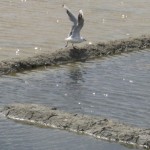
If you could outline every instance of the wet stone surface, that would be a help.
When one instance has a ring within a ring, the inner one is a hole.
[[[82,47],[69,47],[64,49],[56,50],[56,52],[52,53],[46,53],[24,59],[14,59],[3,61],[0,62],[0,75],[14,73],[36,68],[44,66],[52,66],[56,65],[65,64],[72,62],[79,61],[85,61],[89,59],[100,57],[106,57],[106,56],[118,54],[126,52],[136,51],[148,48],[150,48],[150,36],[140,36],[142,37],[135,38],[131,38],[123,40],[110,41],[105,43],[100,42],[98,43],[89,45],[89,44]]]
[[[13,104],[6,106],[3,108],[1,108],[0,112],[8,118],[14,120],[29,124],[38,125],[38,126],[54,128],[62,129],[79,133],[92,136],[98,138],[106,140],[111,141],[142,147],[149,149],[150,147],[150,129],[139,128],[111,120],[104,118],[100,116],[91,116],[80,114],[73,114],[58,110],[56,109],[58,108],[51,108],[43,105],[31,104]]]

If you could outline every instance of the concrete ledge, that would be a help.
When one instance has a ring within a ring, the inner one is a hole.
[[[96,138],[117,142],[125,144],[133,145],[146,148],[149,149],[150,147],[150,129],[146,129],[134,127],[129,125],[117,122],[98,116],[94,117],[95,116],[91,116],[79,114],[75,114],[67,113],[63,111],[57,110],[57,108],[51,108],[46,106],[34,104],[13,104],[11,105],[5,106],[4,108],[0,110],[0,112],[8,118],[14,120],[44,127],[56,128],[71,131],[78,133],[92,136]]]
[[[105,43],[100,42],[95,44],[90,45],[86,45],[82,47],[78,47],[72,48],[74,47],[70,47],[63,49],[57,50],[56,52],[52,53],[48,53],[42,54],[24,59],[14,59],[0,62],[0,75],[13,73],[20,72],[25,70],[34,69],[43,66],[50,66],[64,64],[77,61],[83,61],[94,58],[118,54],[126,52],[136,51],[148,48],[150,48],[150,36],[140,36],[142,37],[135,38],[131,38],[123,40],[110,41]]]

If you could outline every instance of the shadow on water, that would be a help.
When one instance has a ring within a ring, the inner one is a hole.
[[[75,65],[72,66],[69,66],[68,69],[70,73],[69,72],[70,76],[69,74],[70,79],[74,82],[73,83],[79,83],[79,81],[84,82],[84,79],[82,73],[83,75],[82,70],[80,67],[81,66]],[[84,71],[84,73],[85,73],[85,72]],[[77,85],[78,84],[76,84],[76,85]]]
[[[146,51],[136,52],[128,54],[119,55],[115,57],[107,57],[101,60],[97,59],[85,62],[85,63],[78,62],[74,64],[60,65],[59,67],[47,68],[41,71],[35,70],[30,72],[18,73],[17,76],[2,76],[0,80],[1,82],[0,93],[1,105],[17,102],[27,102],[44,104],[58,107],[63,110],[93,115],[101,115],[109,118],[113,118],[136,126],[149,127],[150,124],[149,119],[150,112],[149,99],[149,73],[150,69],[148,67],[150,63],[149,60],[149,50]],[[45,150],[49,145],[49,139],[57,145],[51,149],[60,148],[57,142],[64,143],[69,140],[66,138],[59,138],[68,135],[69,139],[70,146],[76,144],[76,149],[82,148],[91,149],[89,148],[97,149],[97,147],[112,149],[126,149],[126,148],[99,141],[90,139],[85,137],[79,137],[75,135],[66,133],[60,131],[44,130],[39,128],[35,129],[26,126],[16,125],[15,127],[10,121],[9,126],[5,126],[9,122],[1,121],[2,125],[0,130],[2,130],[1,138],[5,139],[9,137],[11,141],[18,142],[16,135],[20,134],[20,130],[23,129],[22,134],[24,141],[19,142],[22,146],[26,145],[32,146],[32,144],[27,143],[29,138],[35,143],[35,148],[39,147],[38,141],[40,140],[44,145],[40,144],[40,147],[46,147]],[[5,130],[11,130],[13,125],[16,129],[11,132],[11,137],[8,133],[4,137]],[[2,147],[9,147],[7,143],[2,143]],[[94,146],[89,146],[89,142],[94,142]],[[39,132],[43,136],[37,136],[36,132]],[[66,146],[62,144],[61,148],[65,149],[68,144]],[[80,138],[82,139],[82,145],[79,141]],[[51,134],[55,135],[56,139],[52,136],[50,136]],[[34,136],[26,131],[30,131]],[[83,140],[85,146],[84,148],[83,147]]]
[[[10,67],[12,72],[22,71],[28,69],[32,70],[15,74],[12,76],[0,76],[0,106],[7,104],[17,102],[22,102],[40,103],[56,107],[71,112],[78,112],[93,115],[100,115],[122,121],[135,126],[146,127],[150,127],[150,102],[149,98],[150,80],[150,55],[149,50],[127,54],[118,55],[112,58],[108,57],[100,60],[84,60],[92,55],[101,56],[100,48],[105,49],[107,53],[102,52],[103,55],[114,53],[113,44],[110,51],[110,45],[99,44],[95,47],[87,43],[94,50],[88,51],[85,49],[73,49],[64,55],[64,51],[60,50],[60,55],[58,54],[51,56],[51,53],[60,48],[64,47],[64,39],[70,29],[70,24],[64,11],[61,7],[62,1],[58,2],[54,1],[14,0],[0,0],[0,18],[1,22],[0,29],[1,32],[0,37],[0,61],[2,61],[0,65],[2,69],[2,74],[8,73]],[[74,12],[78,11],[79,6],[83,9],[85,17],[85,25],[82,34],[89,39],[89,43],[112,40],[125,39],[131,37],[139,37],[139,35],[150,33],[150,18],[149,11],[150,1],[145,0],[129,1],[120,2],[120,0],[111,0],[108,2],[104,0],[94,1],[81,0],[83,1],[67,1],[67,5]],[[99,149],[104,150],[126,150],[132,147],[123,147],[117,144],[101,141],[87,137],[80,136],[62,131],[47,129],[43,129],[19,124],[6,120],[2,117],[0,120],[0,143],[1,149],[18,150],[26,150],[30,149],[35,150],[45,150],[49,149],[54,150],[71,150],[95,150]],[[128,44],[130,50],[137,50],[146,48],[142,41],[131,44],[129,39]],[[64,66],[59,64],[62,60],[66,61],[69,57],[75,61],[79,60],[84,63],[79,62]],[[119,53],[126,50],[126,46],[119,44],[115,50]],[[41,66],[46,65],[42,71],[33,70],[37,65]],[[38,57],[32,57],[23,62],[23,58],[38,55]],[[58,64],[54,60],[61,60]],[[47,65],[55,64],[49,68]],[[48,55],[50,52],[50,60]],[[19,59],[19,63],[15,63]],[[10,61],[4,61],[2,60],[12,60]],[[150,42],[147,42],[147,47]],[[55,67],[56,64],[60,67]]]

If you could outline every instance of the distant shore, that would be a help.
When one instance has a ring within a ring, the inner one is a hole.
[[[54,107],[51,108],[46,106],[34,104],[16,104],[18,103],[14,104],[8,105],[2,108],[1,108],[0,112],[8,118],[17,121],[28,124],[49,128],[54,128],[61,129],[78,133],[92,136],[96,138],[110,141],[117,142],[129,145],[131,145],[139,147],[143,147],[149,149],[150,147],[150,129],[139,128],[118,122],[99,116],[92,116],[80,114],[73,114],[58,110]]]
[[[89,59],[101,57],[106,57],[110,55],[114,55],[118,54],[131,52],[133,51],[137,51],[150,48],[150,36],[141,36],[141,37],[125,39],[112,41],[105,42],[101,42],[94,44],[88,44],[82,47],[75,46],[75,48],[71,47],[69,47],[62,49],[57,50],[54,52],[40,54],[36,56],[25,58],[27,59],[14,59],[3,61],[0,62],[0,75],[4,75],[14,73],[21,72],[26,70],[35,69],[39,67],[46,66],[52,66],[57,65],[70,63],[78,61],[85,61]]]

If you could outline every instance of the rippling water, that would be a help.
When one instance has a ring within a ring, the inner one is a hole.
[[[19,149],[26,150],[75,150],[95,150],[99,149],[103,150],[107,149],[116,150],[126,150],[128,149],[124,147],[114,143],[109,143],[104,141],[102,142],[91,137],[73,134],[73,133],[62,131],[47,129],[43,129],[37,128],[30,126],[25,126],[23,125],[10,122],[0,122],[0,126],[6,126],[4,130],[0,130],[1,131],[0,138],[0,145],[2,150],[21,150]],[[7,127],[6,124],[6,123],[7,123]]]
[[[0,53],[1,51],[0,60],[2,60],[17,57],[24,57],[29,56],[43,52],[49,51],[53,51],[66,45],[64,40],[68,33],[70,29],[70,23],[64,9],[61,7],[64,2],[73,12],[77,14],[79,9],[83,9],[85,18],[85,25],[82,31],[82,35],[86,37],[87,40],[91,42],[112,40],[116,39],[132,37],[144,34],[150,33],[150,18],[149,11],[150,1],[146,0],[139,0],[133,1],[127,0],[123,1],[117,0],[109,0],[109,2],[102,0],[96,1],[84,0],[80,1],[80,0],[75,1],[71,0],[70,1],[64,0],[41,0],[1,0],[0,3]]]
[[[8,103],[23,102],[40,103],[58,107],[60,109],[71,112],[78,112],[93,115],[101,115],[133,125],[141,127],[150,127],[150,74],[150,54],[149,50],[139,52],[114,56],[115,57],[110,57],[99,60],[95,60],[82,63],[68,64],[67,66],[63,66],[51,68],[43,68],[38,71],[27,72],[13,76],[4,76],[0,78],[0,92],[1,106]],[[103,141],[98,141],[89,137],[82,137],[61,131],[46,129],[42,129],[13,123],[5,120],[0,121],[1,126],[0,130],[1,132],[0,141],[6,141],[6,143],[0,143],[4,147],[15,146],[11,149],[17,149],[19,143],[25,150],[27,145],[29,149],[48,149],[49,146],[52,149],[69,149],[70,145],[74,149],[85,149],[87,150],[100,148],[103,149],[126,149],[119,146],[120,145],[106,143]],[[29,143],[31,139],[32,143]]]
[[[94,115],[100,115],[115,119],[134,125],[142,127],[150,127],[150,75],[150,54],[148,49],[144,51],[130,54],[125,54],[98,60],[89,61],[85,63],[68,64],[67,66],[62,66],[55,68],[42,68],[38,71],[26,72],[12,76],[2,76],[0,79],[0,105],[2,106],[9,103],[20,102],[40,103],[58,107],[60,109],[72,112],[77,112]],[[6,59],[30,56],[48,51],[52,52],[65,46],[64,39],[67,35],[70,29],[70,23],[64,9],[61,6],[64,2],[73,12],[78,13],[78,9],[83,9],[85,18],[85,25],[82,31],[82,35],[90,42],[104,41],[137,36],[144,34],[150,33],[150,18],[149,11],[150,1],[146,0],[138,0],[134,1],[126,0],[109,0],[109,2],[105,0],[94,1],[86,0],[79,1],[55,0],[0,0],[0,61]],[[50,129],[43,129],[36,127],[18,124],[0,117],[0,149],[7,150],[26,150],[30,149],[34,150],[45,150],[49,149],[54,150],[68,150],[89,150],[93,149],[124,150],[128,149],[117,144],[97,140],[87,136],[81,136],[71,133]]]

